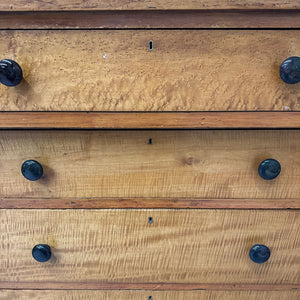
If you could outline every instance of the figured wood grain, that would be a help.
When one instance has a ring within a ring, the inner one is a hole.
[[[223,300],[254,300],[261,299],[280,300],[284,299],[299,300],[299,291],[115,291],[87,290],[83,291],[73,290],[64,290],[60,291],[54,290],[45,290],[41,291],[37,290],[2,290],[0,293],[0,299],[8,299],[23,300],[27,299],[62,300],[60,299],[69,300],[79,299],[82,300],[92,300],[96,299],[101,300],[148,300],[150,296],[156,300],[204,300],[218,299]]]
[[[0,131],[0,184],[1,198],[9,197],[46,198],[103,198],[149,197],[160,198],[175,198],[179,197],[215,199],[233,198],[238,199],[299,199],[300,187],[300,130],[225,131],[211,131]],[[258,167],[261,161],[270,157],[281,162],[282,172],[275,180],[266,181],[258,176]],[[20,169],[23,162],[29,159],[34,159],[40,162],[44,169],[44,175],[40,180],[33,182],[26,180],[22,175]]]
[[[5,11],[16,11],[57,10],[169,10],[194,9],[198,10],[217,9],[241,9],[239,10],[248,9],[300,9],[300,1],[298,0],[248,0],[210,0],[198,1],[188,0],[184,1],[176,0],[144,0],[140,1],[130,0],[129,1],[121,0],[108,1],[102,0],[89,0],[82,2],[74,0],[31,1],[25,0],[13,0],[9,2],[2,0],[0,2],[0,10]]]
[[[287,284],[300,285],[300,211],[226,210],[1,210],[0,239],[0,288],[11,282],[15,288],[24,281],[31,289],[40,284],[51,282],[63,289],[65,283],[78,284],[117,283],[150,284],[170,283],[187,284],[225,284],[283,285]],[[271,258],[265,264],[254,264],[249,257],[249,250],[256,243],[266,244],[271,250]],[[51,245],[53,256],[47,263],[37,263],[31,256],[32,247],[39,243]],[[150,216],[153,220],[152,225],[147,221]]]
[[[261,128],[266,129],[270,128],[274,129],[285,128],[300,128],[300,112],[170,112],[155,113],[147,112],[69,112],[0,112],[0,128],[3,129],[216,129]]]
[[[146,197],[134,198],[125,198],[121,197],[117,198],[43,198],[24,198],[0,197],[0,208],[23,208],[58,209],[73,208],[71,209],[86,208],[100,209],[107,208],[123,208],[121,209],[136,208],[201,208],[232,209],[300,209],[300,199],[255,199],[251,198],[237,199],[217,199],[185,198],[173,197],[175,198],[150,198]]]
[[[16,60],[23,69],[25,80],[17,87],[0,86],[0,110],[5,111],[250,111],[296,111],[300,109],[300,84],[289,85],[283,82],[279,75],[279,68],[282,61],[291,56],[299,56],[300,42],[300,31],[272,30],[253,31],[249,30],[137,30],[72,30],[68,31],[58,30],[39,30],[21,31],[0,31],[0,49],[2,57]],[[148,41],[153,39],[154,47],[153,51],[148,50]]]
[[[192,283],[137,283],[105,282],[82,282],[78,283],[66,282],[59,283],[50,281],[44,282],[12,282],[2,281],[0,291],[3,289],[18,290],[28,289],[45,290],[140,290],[173,291],[188,291],[203,290],[226,291],[289,291],[300,291],[300,284],[279,284],[250,284],[248,283],[244,284],[234,283],[230,284]]]
[[[140,29],[147,28],[209,28],[213,29],[222,28],[300,28],[300,10],[276,11],[278,10],[268,11],[263,10],[255,11],[245,11],[241,10],[235,11],[210,11],[196,10],[180,11],[176,10],[166,11],[156,11],[151,10],[147,11],[82,11],[28,12],[0,12],[0,29],[86,29],[90,28],[95,29],[114,28],[125,29],[136,28]]]

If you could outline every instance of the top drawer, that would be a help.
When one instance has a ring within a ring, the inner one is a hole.
[[[0,31],[1,42],[0,47],[1,59],[11,59],[17,62],[23,70],[24,80],[15,87],[0,86],[0,110],[5,111],[254,111],[266,111],[300,110],[300,84],[286,84],[279,76],[280,65],[287,57],[300,56],[300,31],[268,30],[255,31],[247,30],[228,30],[224,31],[214,30],[107,30],[45,31],[34,30],[30,31]],[[148,48],[151,40],[153,49]]]

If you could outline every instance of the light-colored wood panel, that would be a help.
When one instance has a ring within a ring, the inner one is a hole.
[[[213,299],[228,300],[255,300],[259,299],[278,300],[286,299],[295,300],[299,299],[299,291],[103,291],[95,290],[91,291],[65,290],[60,291],[54,290],[2,290],[0,293],[0,299],[2,300],[6,299],[23,300],[27,299],[62,300],[60,299],[69,300],[67,299],[73,300],[77,299],[84,300],[128,300],[149,300],[149,296],[154,300],[209,300]]]
[[[220,129],[262,128],[266,129],[271,128],[275,129],[284,128],[300,128],[300,112],[179,112],[163,112],[159,113],[145,112],[83,112],[0,112],[0,128],[3,129],[97,129],[213,129],[222,128]]]
[[[198,283],[217,284],[275,284],[282,285],[289,284],[300,285],[300,211],[228,210],[1,210],[0,239],[0,287],[10,282],[16,287],[23,282],[30,283],[33,289],[35,283],[41,284],[51,282],[63,289],[65,283],[115,283],[131,283],[148,284],[172,283],[189,284]],[[254,264],[249,257],[249,251],[252,245],[258,243],[267,245],[271,251],[271,258],[265,264]],[[48,244],[52,247],[53,257],[46,263],[37,263],[31,256],[31,248],[38,243]],[[148,222],[148,217],[152,217],[153,223]]]
[[[228,131],[211,131],[0,131],[0,183],[1,197],[55,198],[66,197],[76,198],[105,197],[167,197],[172,198],[179,197],[219,199],[227,198],[246,199],[252,198],[267,199],[298,199],[300,192],[300,130]],[[282,171],[276,179],[267,181],[258,176],[258,167],[261,161],[273,157],[281,163]],[[34,182],[26,180],[22,175],[20,169],[23,162],[29,159],[34,159],[40,162],[44,169],[44,177]]]
[[[78,11],[32,12],[0,12],[0,29],[85,29],[89,28],[96,29],[110,28],[131,29],[136,28],[140,29],[149,28],[176,28],[197,28],[201,29],[206,28],[255,28],[300,28],[300,10],[276,11],[267,11],[263,10],[257,11],[245,11],[241,10],[237,11],[212,11],[192,10],[184,11],[180,10],[162,11],[145,10],[141,11]]]
[[[287,111],[300,110],[300,84],[288,85],[280,79],[279,68],[282,61],[291,56],[299,56],[300,42],[300,31],[273,30],[251,31],[230,30],[226,31],[220,30],[143,30],[67,31],[0,31],[1,40],[0,49],[2,57],[16,60],[23,68],[25,80],[18,86],[13,88],[0,85],[0,110],[5,111],[164,111],[219,111],[270,110]],[[154,50],[148,51],[148,40],[153,40]]]
[[[33,1],[23,0],[13,0],[8,2],[3,0],[0,1],[0,10],[5,11],[22,11],[51,10],[171,10],[198,9],[202,10],[211,9],[273,9],[300,9],[300,4],[299,0],[280,0],[276,1],[272,0],[221,0],[210,0],[198,1],[188,0],[184,1],[176,0],[143,0],[139,1],[131,0],[127,1],[123,0],[106,1],[102,0],[90,0],[82,2],[74,0]]]

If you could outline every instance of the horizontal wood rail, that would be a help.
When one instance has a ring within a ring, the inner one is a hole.
[[[180,198],[98,198],[32,198],[4,197],[0,199],[0,209],[82,209],[135,209],[150,208],[154,209],[159,208],[166,208],[170,209],[175,208],[181,208],[222,209],[300,209],[300,199],[214,199]]]
[[[283,128],[300,128],[300,112],[136,112],[38,112],[0,112],[0,129],[222,129],[249,129],[262,128],[266,129]]]
[[[75,283],[65,282],[0,282],[0,289],[39,289],[68,290],[72,289],[81,290],[87,290],[91,289],[98,290],[155,290],[195,290],[248,290],[275,291],[292,290],[296,291],[300,290],[300,285],[296,284],[257,284],[259,285],[251,284],[207,284],[195,283],[191,284],[183,283],[182,284],[178,283],[116,283],[94,282],[81,283],[73,282]]]
[[[181,10],[189,9],[194,10],[223,9],[234,9],[245,10],[254,9],[261,10],[270,9],[274,10],[283,9],[300,9],[300,4],[299,0],[250,0],[246,1],[242,0],[204,0],[200,1],[188,0],[184,1],[178,0],[144,0],[140,1],[132,0],[116,0],[112,1],[98,0],[88,0],[81,2],[73,0],[34,1],[20,0],[16,1],[0,1],[0,11],[50,11],[65,10],[69,11],[88,10],[96,11],[111,10]]]
[[[68,298],[71,299],[82,299],[86,298],[95,299],[128,299],[132,300],[149,299],[162,299],[166,300],[181,299],[197,300],[202,299],[220,299],[225,300],[258,299],[281,299],[298,300],[298,294],[297,290],[265,291],[250,290],[248,291],[245,290],[241,291],[238,290],[234,291],[224,290],[226,291],[216,290],[204,290],[178,291],[174,290],[169,291],[129,290],[2,290],[1,293],[2,297],[6,299],[20,299],[21,297],[29,299],[42,299],[47,300]]]
[[[300,28],[300,10],[265,10],[261,11],[225,10],[208,10],[204,11],[198,10],[182,10],[184,11],[171,10],[165,11],[161,10],[149,11],[144,10],[142,11],[86,11],[22,12],[0,12],[0,29],[87,29],[91,28],[96,29],[134,29],[157,28],[175,28],[212,29],[245,28],[249,29],[254,28]]]

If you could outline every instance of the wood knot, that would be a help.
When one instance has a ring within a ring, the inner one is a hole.
[[[199,159],[192,157],[187,157],[189,158],[184,158],[182,161],[183,165],[189,165],[191,166],[199,163]]]

